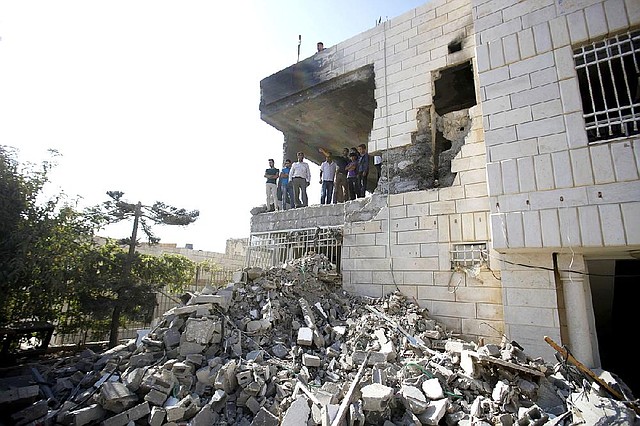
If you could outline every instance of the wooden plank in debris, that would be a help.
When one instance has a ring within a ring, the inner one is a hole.
[[[331,424],[331,426],[339,426],[342,422],[353,397],[353,394],[357,386],[360,381],[367,364],[370,353],[368,351],[359,370],[351,384],[340,406],[335,418]]]
[[[542,377],[546,375],[542,371],[520,365],[487,355],[476,353],[478,352],[469,351],[469,354],[477,359],[482,362],[486,362],[502,366],[502,367],[523,372],[532,375]]]

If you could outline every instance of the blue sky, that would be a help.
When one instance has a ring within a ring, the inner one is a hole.
[[[52,175],[51,192],[63,191],[82,207],[105,201],[107,190],[121,190],[129,201],[150,204],[157,200],[180,207],[200,210],[200,220],[187,227],[155,227],[155,231],[164,243],[193,244],[195,249],[224,251],[226,239],[248,237],[251,208],[264,204],[264,172],[269,158],[281,159],[283,135],[259,119],[260,80],[296,62],[299,34],[302,38],[300,59],[314,55],[317,40],[329,47],[373,27],[378,18],[393,18],[426,2],[417,0],[239,1],[235,2],[132,0],[88,1],[4,0],[0,2],[0,143],[18,148],[22,159],[37,162],[47,158],[47,149],[56,149],[62,154]],[[119,239],[131,232],[129,224],[104,230],[101,234]],[[316,178],[310,190],[310,203],[319,203],[319,186]]]

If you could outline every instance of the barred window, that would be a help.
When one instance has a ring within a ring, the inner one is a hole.
[[[452,269],[478,266],[483,267],[488,266],[489,257],[486,243],[465,243],[461,244],[454,244],[451,251],[451,255]]]
[[[583,113],[589,142],[594,142],[629,136],[640,133],[640,30],[621,34],[603,41],[594,42],[574,50],[574,57],[582,99]]]

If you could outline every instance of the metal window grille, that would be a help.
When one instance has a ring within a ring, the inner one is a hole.
[[[580,87],[585,124],[589,142],[593,142],[629,136],[640,133],[640,31],[621,34],[605,40],[591,43],[574,50],[574,59]]]
[[[339,273],[342,239],[342,227],[329,227],[321,228],[312,228],[252,233],[249,238],[245,266],[266,268],[280,265],[288,261],[300,258],[311,252],[324,254],[332,263],[336,264]]]
[[[463,244],[454,244],[451,253],[451,257],[452,269],[459,267],[488,266],[488,261],[489,257],[486,243],[467,243]]]

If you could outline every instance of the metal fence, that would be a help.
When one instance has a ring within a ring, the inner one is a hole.
[[[233,270],[215,270],[211,271],[198,266],[195,281],[180,294],[171,294],[168,288],[164,288],[156,293],[156,306],[152,316],[152,320],[161,316],[168,310],[181,303],[179,296],[185,292],[198,292],[208,285],[216,288],[225,286],[232,281]],[[80,345],[108,340],[108,333],[100,333],[94,330],[86,329],[70,334],[54,333],[51,345],[59,345],[76,344]],[[150,328],[152,322],[129,322],[119,329],[118,337],[122,340],[137,337],[137,330]]]
[[[340,262],[342,243],[342,226],[334,227],[321,227],[301,229],[273,231],[254,233],[250,234],[247,250],[245,266],[266,268],[279,265],[291,260],[303,257],[311,252],[324,254],[333,263],[337,265],[337,271],[340,272]]]

